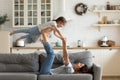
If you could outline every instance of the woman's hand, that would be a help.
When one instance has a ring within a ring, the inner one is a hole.
[[[67,38],[64,37],[60,39],[64,42],[67,42]]]
[[[65,43],[67,43],[67,39],[66,38],[62,38],[62,43],[65,47],[66,46],[68,45]]]

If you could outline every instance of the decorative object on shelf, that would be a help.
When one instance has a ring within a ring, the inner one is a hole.
[[[79,3],[75,6],[75,10],[76,14],[81,15],[85,14],[87,12],[88,8],[89,7],[85,4],[83,3]]]
[[[115,46],[115,41],[109,40],[108,39],[107,43],[109,47],[111,47]]]
[[[103,16],[102,20],[97,22],[99,23],[97,24],[107,24],[108,23],[107,16]]]
[[[94,11],[103,10],[103,11],[108,10],[106,11],[115,10],[120,10],[120,4],[111,5],[109,1],[105,3],[107,4],[105,5],[98,5],[100,6],[96,5],[93,5],[93,9]]]
[[[115,41],[109,40],[108,39],[105,35],[101,40],[98,40],[98,46],[103,47],[111,47],[115,46]]]
[[[1,29],[1,25],[8,21],[9,21],[7,14],[6,14],[2,16],[0,16],[0,27]]]
[[[20,40],[16,42],[16,47],[24,47],[25,45],[24,40]]]
[[[107,2],[106,9],[107,10],[111,10],[110,2]]]
[[[93,10],[98,10],[98,6],[96,5],[94,5],[93,8]]]
[[[103,16],[103,20],[104,24],[107,24],[108,19],[107,21],[108,16],[107,18],[107,16]]]
[[[97,24],[120,24],[120,20],[119,19],[113,20],[110,21],[110,19],[109,21],[107,16],[103,16],[102,20],[97,22],[99,23]]]
[[[56,47],[61,47],[61,44],[58,40],[55,44]]]
[[[106,47],[104,46],[108,46],[107,42],[108,40],[109,39],[105,36],[101,39],[102,42],[101,46]]]
[[[78,40],[77,43],[77,47],[81,47],[82,45],[82,44],[81,40]]]

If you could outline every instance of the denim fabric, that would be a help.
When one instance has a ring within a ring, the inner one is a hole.
[[[40,73],[41,74],[45,74],[49,75],[51,73],[50,70],[54,61],[55,55],[51,45],[47,42],[45,43],[43,43],[45,50],[46,50],[47,56],[41,66]]]
[[[22,29],[14,31],[14,33],[26,33],[26,35],[21,37],[23,40],[25,37],[25,40],[26,38],[25,43],[31,43],[36,41],[39,37],[41,33],[40,32],[38,26],[33,27],[28,29]]]

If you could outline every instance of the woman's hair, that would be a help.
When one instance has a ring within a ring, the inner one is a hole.
[[[84,66],[77,71],[80,73],[88,73],[89,71],[89,70],[86,64],[85,66]]]
[[[84,66],[75,72],[75,74],[78,73],[90,73],[90,71],[87,66],[86,64],[85,66]]]
[[[67,21],[64,17],[60,16],[62,17],[59,17],[55,20],[53,21],[59,22],[60,21],[64,23],[67,23]]]

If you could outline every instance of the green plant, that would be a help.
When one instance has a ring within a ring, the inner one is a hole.
[[[0,16],[0,25],[4,24],[6,21],[9,21],[7,14],[6,14],[2,16]]]

